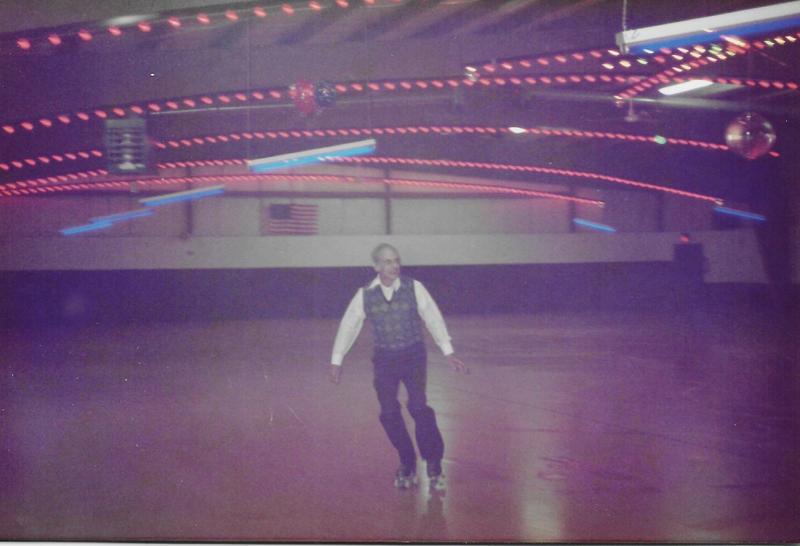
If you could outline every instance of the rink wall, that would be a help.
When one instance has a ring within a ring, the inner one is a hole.
[[[4,326],[96,322],[101,323],[191,320],[228,320],[258,318],[282,318],[335,317],[341,314],[357,288],[372,279],[373,273],[366,268],[283,268],[279,269],[223,269],[64,271],[5,272],[0,277],[0,289],[5,295],[0,305]],[[585,264],[530,264],[439,266],[406,266],[405,273],[426,283],[445,313],[527,312],[540,310],[616,308],[674,308],[694,285],[686,279],[700,279],[687,269],[681,269],[673,262],[621,262]]]
[[[504,185],[603,200],[603,207],[552,199],[522,198],[436,188],[399,187],[374,181],[376,176],[392,177],[390,172],[339,168],[335,173],[358,177],[356,183],[336,186],[300,183],[241,184],[221,197],[159,208],[153,216],[76,236],[61,236],[60,228],[87,223],[90,218],[135,209],[140,195],[126,193],[5,199],[0,204],[0,315],[3,325],[160,320],[207,320],[264,317],[338,317],[358,286],[372,278],[369,251],[384,240],[397,246],[408,272],[429,285],[444,311],[464,313],[598,308],[652,308],[673,306],[691,293],[699,297],[711,287],[759,296],[767,282],[754,230],[744,223],[719,225],[708,203],[673,195],[539,183],[505,181]],[[316,235],[276,236],[265,229],[270,204],[308,203],[318,206]],[[703,248],[692,263],[680,263],[673,258],[682,232]],[[574,217],[612,225],[617,233],[592,232],[573,224]],[[455,182],[497,185],[498,181],[462,178]],[[436,174],[419,174],[430,182]]]
[[[380,241],[389,241],[402,250],[406,273],[426,283],[445,313],[534,312],[541,310],[620,309],[668,309],[706,302],[711,294],[702,277],[712,259],[720,281],[720,271],[740,271],[746,249],[755,250],[752,235],[745,231],[699,233],[690,259],[675,259],[676,252],[688,245],[676,245],[677,234],[568,234],[484,236],[412,236],[328,238],[285,237],[262,246],[246,240],[201,238],[171,241],[138,240],[139,247],[126,240],[126,252],[120,252],[119,241],[99,239],[81,241],[81,251],[72,251],[61,241],[29,246],[30,263],[20,262],[21,269],[0,271],[0,314],[3,326],[93,322],[104,323],[173,320],[225,320],[255,318],[335,317],[341,314],[357,288],[374,277],[367,252]],[[744,291],[747,297],[760,298],[758,268],[753,266],[754,275],[737,282],[720,282],[713,286]],[[50,260],[58,259],[61,269],[36,268],[35,255],[40,252]],[[104,256],[102,269],[87,261],[85,256]],[[237,267],[223,267],[229,259]]]

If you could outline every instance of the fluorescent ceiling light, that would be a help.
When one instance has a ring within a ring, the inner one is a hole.
[[[132,219],[148,216],[152,215],[154,211],[151,209],[138,209],[136,210],[128,211],[109,215],[91,218],[91,222],[117,222]]]
[[[763,215],[720,206],[717,206],[713,208],[717,212],[724,214],[735,216],[746,219],[751,220],[763,222],[767,218]]]
[[[147,206],[159,206],[169,204],[176,202],[199,199],[223,193],[225,185],[218,185],[216,186],[210,186],[179,192],[167,194],[146,198],[139,199],[139,202]]]
[[[153,19],[153,15],[126,15],[124,16],[120,16],[109,19],[106,22],[107,26],[127,26],[135,24]]]
[[[579,218],[573,218],[573,222],[577,225],[584,227],[597,231],[612,233],[616,232],[616,229],[611,226]]]
[[[246,161],[251,172],[260,173],[272,170],[295,167],[337,158],[368,154],[375,152],[376,142],[374,138],[350,143],[295,152]]]
[[[658,90],[660,94],[670,96],[706,87],[712,85],[714,82],[707,80],[689,80],[684,82],[663,87]]]
[[[788,2],[705,17],[620,32],[616,34],[616,42],[623,52],[635,54],[645,52],[645,48],[652,51],[662,48],[674,48],[680,46],[716,41],[723,35],[748,36],[800,25],[800,0]]]
[[[93,223],[61,229],[60,231],[63,235],[67,236],[85,232],[103,229],[113,226],[113,222],[93,222]]]

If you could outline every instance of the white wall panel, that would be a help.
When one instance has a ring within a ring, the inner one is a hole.
[[[258,236],[260,231],[259,212],[262,200],[255,198],[225,198],[203,199],[192,203],[193,211],[193,234],[200,236]]]
[[[392,233],[401,234],[434,234],[491,232],[490,223],[485,203],[475,200],[454,198],[449,200],[435,199],[399,199],[392,202]]]
[[[619,232],[645,232],[658,231],[658,196],[654,193],[649,193],[633,191],[611,190],[604,190],[602,195],[606,204],[603,208],[603,223],[612,226]]]
[[[665,195],[663,199],[663,210],[665,230],[681,232],[689,232],[707,230],[711,229],[713,211],[712,213],[713,204],[709,202],[672,195]]]
[[[746,283],[767,283],[767,279],[754,229],[736,229],[734,230],[695,232],[691,233],[696,241],[703,244],[708,267],[705,277],[706,282],[717,283],[733,282]]]
[[[487,211],[487,224],[493,233],[563,233],[569,230],[568,213],[569,204],[565,201],[546,199],[504,199],[500,200],[485,201],[485,207]]]
[[[154,215],[125,222],[119,226],[127,226],[132,237],[178,237],[186,234],[188,229],[187,216],[188,201],[173,204],[155,207]],[[136,203],[136,208],[142,208],[141,204]],[[116,230],[116,225],[111,230]],[[108,236],[113,235],[113,231]]]
[[[339,223],[339,231],[335,232],[321,229],[326,226],[320,226],[320,232],[345,235],[359,235],[380,234],[385,232],[385,205],[383,200],[373,199],[339,199],[329,200],[331,206],[338,205],[338,213],[335,217]]]
[[[534,263],[581,263],[671,261],[678,233],[661,233],[573,233],[526,235],[513,234],[354,236],[262,237],[193,237],[188,239],[176,237],[81,237],[8,238],[0,248],[0,270],[170,269],[317,267],[339,267],[369,265],[369,250],[382,241],[398,246],[407,265],[462,265]],[[766,282],[752,230],[695,232],[696,239],[703,244],[708,261],[707,282]]]
[[[54,236],[59,234],[59,229],[89,223],[91,218],[139,208],[138,202],[126,195],[86,198],[55,196],[43,198],[5,199],[0,204],[0,236]],[[127,231],[120,226],[114,226],[118,234],[126,235]],[[101,236],[102,231],[95,232],[90,236]],[[109,230],[103,230],[106,236]]]
[[[595,222],[604,223],[604,207],[594,205],[577,203],[575,206],[575,217]],[[604,201],[605,199],[604,192],[591,188],[577,188],[575,195],[583,198]],[[583,228],[576,227],[576,231],[584,231]]]
[[[485,199],[456,198],[452,199],[399,199],[392,201],[392,234],[407,234],[522,233],[539,233],[564,232],[568,226],[566,217],[568,208],[566,202],[543,199]]]

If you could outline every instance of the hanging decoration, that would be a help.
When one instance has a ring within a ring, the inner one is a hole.
[[[316,113],[318,107],[315,95],[315,88],[314,84],[308,81],[302,80],[290,86],[289,91],[289,95],[299,113],[306,117],[310,117]]]
[[[315,97],[317,105],[322,108],[331,107],[335,105],[337,98],[337,92],[333,83],[326,81],[321,81],[317,83],[315,90]]]
[[[768,153],[776,141],[776,133],[771,123],[762,116],[754,112],[748,112],[742,114],[729,123],[725,131],[725,140],[730,149],[749,160],[754,160]]]

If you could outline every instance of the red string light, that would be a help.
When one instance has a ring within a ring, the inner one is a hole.
[[[12,168],[19,169],[30,167],[35,167],[41,164],[43,165],[48,164],[52,161],[63,162],[65,158],[74,161],[81,159],[89,159],[92,157],[99,158],[103,157],[102,151],[94,149],[87,151],[69,152],[60,154],[42,155],[35,158],[25,158],[17,160],[10,160],[9,163],[0,163],[0,169],[9,172]]]
[[[606,70],[629,69],[637,65],[652,62],[666,64],[665,55],[671,55],[682,64],[673,67],[677,72],[696,69],[702,66],[730,58],[730,55],[721,55],[698,44],[688,48],[679,48],[675,51],[664,49],[649,56],[622,56],[617,49],[600,49],[564,52],[550,55],[517,57],[497,60],[490,63],[482,63],[483,69],[488,72],[527,70],[534,66],[560,66],[578,62],[606,60],[605,66]],[[761,50],[771,47],[796,43],[799,32],[795,34],[780,35],[767,39],[754,41],[750,44],[743,44]],[[180,18],[173,16],[157,20],[140,22],[136,26],[142,32],[150,32],[154,25],[161,23],[174,29],[184,28]],[[84,28],[77,33],[81,40],[88,42],[93,40],[95,32],[103,30],[115,37],[120,37],[124,32],[117,26]],[[228,9],[217,13],[232,21],[238,21],[244,16],[248,16],[249,12]],[[317,0],[309,0],[308,4],[310,12],[320,12],[324,10],[325,4]],[[252,16],[264,20],[267,16],[267,10],[262,6],[255,6],[252,10]],[[32,44],[29,38],[18,38],[17,47],[25,51],[31,49]],[[212,17],[205,13],[198,13],[195,18],[201,25],[209,25]],[[287,15],[294,15],[297,11],[291,3],[283,3],[280,11]],[[51,34],[46,37],[51,44],[59,46],[62,42],[62,38],[56,34]],[[741,53],[745,51],[735,42],[726,44],[730,52]],[[334,0],[336,5],[342,8],[349,8],[350,0]],[[625,89],[626,97],[635,96],[640,90]],[[396,6],[400,4],[400,0],[385,1],[386,6]],[[372,6],[376,5],[376,0],[362,0],[365,5]],[[502,78],[497,85],[507,85],[508,81]],[[466,68],[474,69],[482,64],[474,63]],[[467,86],[471,86],[474,82],[463,82]],[[642,89],[652,87],[652,83]]]
[[[112,37],[119,37],[123,35],[122,29],[117,26],[99,26],[95,28],[84,28],[79,30],[77,34],[80,39],[86,42],[93,41],[96,32],[107,31]],[[170,16],[163,19],[148,21],[143,21],[136,24],[136,28],[143,33],[151,32],[155,24],[163,23],[174,29],[179,29],[184,26],[182,21],[178,17]],[[227,19],[234,22],[241,20],[242,16],[247,16],[248,12],[229,9],[219,12]],[[16,44],[19,50],[28,51],[33,47],[32,41],[25,37],[16,39]],[[252,9],[252,17],[263,19],[267,17],[267,10],[262,6],[257,6]],[[309,11],[320,12],[324,10],[325,3],[315,0],[309,0]],[[62,37],[52,32],[46,38],[53,46],[60,46],[63,42]],[[196,14],[196,20],[202,25],[209,25],[211,21],[211,16],[205,13]],[[281,6],[282,13],[293,16],[296,12],[296,8],[292,4],[286,3]],[[349,0],[335,0],[335,4],[341,8],[348,8],[350,4]],[[400,4],[399,0],[392,0],[386,3],[387,6],[394,6]],[[366,5],[375,6],[375,0],[363,0]]]
[[[26,180],[20,180],[15,182],[0,184],[0,190],[12,190],[18,187],[27,188],[32,188],[46,186],[59,187],[51,185],[66,183],[65,182],[104,176],[108,174],[106,170],[99,169],[59,175],[39,178]]]
[[[583,83],[600,84],[613,82],[635,84],[634,93],[650,88],[655,82],[664,83],[671,81],[681,82],[686,79],[670,69],[644,81],[642,76],[625,75],[591,74],[573,74],[550,76],[544,75],[536,76],[530,75],[523,78],[515,77],[482,78],[480,82],[485,86],[528,85],[532,86],[545,85],[571,85]],[[474,83],[468,80],[432,78],[412,81],[388,81],[352,82],[346,85],[335,84],[337,91],[343,95],[354,93],[359,94],[366,92],[388,92],[411,91],[415,89],[440,91],[447,90],[444,82],[451,87],[468,86]],[[216,98],[204,96],[196,100],[183,97],[148,104],[148,108],[155,113],[167,108],[172,110],[193,109],[197,107],[198,101],[207,106],[213,106],[217,101],[225,106],[231,103],[231,95],[221,94]],[[274,89],[246,92],[236,90],[231,92],[237,101],[246,102],[251,97],[261,100],[289,101],[286,88]],[[761,80],[741,80],[743,84],[754,87],[797,90],[799,84],[793,81]],[[137,105],[112,105],[107,107],[121,117],[116,107],[140,116],[144,111]],[[80,119],[87,121],[81,113],[71,113]],[[632,95],[623,92],[617,98],[627,98]],[[730,83],[736,83],[737,79],[729,78]],[[13,123],[7,123],[6,127],[13,127]],[[14,134],[7,130],[6,134]]]
[[[117,189],[129,191],[131,183],[136,183],[140,187],[182,184],[193,182],[226,183],[237,182],[267,182],[276,183],[289,181],[300,182],[319,182],[341,184],[361,184],[369,182],[400,186],[429,187],[502,195],[514,195],[522,197],[534,197],[567,201],[596,206],[603,206],[604,202],[599,200],[508,186],[432,180],[367,177],[356,177],[343,175],[301,174],[257,174],[205,175],[186,177],[163,177],[137,180],[117,181],[98,180],[88,184],[63,184],[69,180],[107,175],[106,171],[87,171],[65,176],[43,178],[0,185],[0,195],[6,196],[35,194],[58,191],[83,191],[97,189]],[[190,161],[159,164],[159,168],[165,169],[207,166],[242,165],[245,160],[208,160],[204,161]]]
[[[701,58],[697,60],[671,67],[652,76],[641,82],[635,86],[630,87],[614,96],[619,99],[625,99],[632,98],[653,87],[660,84],[667,83],[670,79],[675,77],[675,73],[682,73],[706,66],[710,63],[722,62],[734,57],[737,54],[744,54],[749,50],[735,45],[730,45],[724,52],[725,54],[714,57]],[[671,55],[677,60],[683,60],[683,56],[678,54]],[[682,52],[687,50],[680,48]]]
[[[676,50],[663,49],[648,56],[630,56],[621,58],[621,53],[614,49],[577,52],[548,56],[501,59],[488,63],[473,63],[464,67],[478,82],[488,86],[492,84],[492,79],[482,78],[476,67],[480,65],[484,72],[491,74],[500,71],[512,72],[521,70],[526,71],[537,65],[545,67],[555,64],[565,64],[572,61],[583,61],[587,59],[602,60],[605,56],[607,60],[601,65],[605,70],[629,69],[638,65],[645,65],[653,62],[664,65],[667,61],[666,55],[670,55],[673,59],[682,62],[667,70],[645,79],[646,83],[625,90],[617,94],[617,98],[630,98],[655,85],[663,74],[670,76],[679,73],[697,69],[712,63],[727,60],[738,54],[745,54],[750,46],[745,43],[728,43],[724,52],[712,51],[699,44],[693,46],[689,49],[681,47]],[[792,36],[788,35],[784,38],[778,35],[771,40],[770,45],[784,45],[798,41]],[[752,44],[761,50],[769,46],[765,42],[757,41]],[[509,81],[503,78],[494,81],[498,85],[506,85]],[[769,87],[781,89],[780,85],[770,81]],[[577,82],[571,77],[567,77],[570,81]],[[765,82],[761,87],[768,88]]]
[[[614,140],[662,145],[666,144],[720,151],[729,151],[728,145],[704,141],[647,135],[582,130],[576,129],[554,129],[542,127],[516,128],[512,131],[509,127],[463,126],[396,126],[388,127],[343,128],[311,131],[266,131],[256,138],[284,139],[293,138],[369,136],[417,134],[485,134],[518,136],[519,133],[541,136]],[[195,142],[201,144],[218,142],[214,137],[195,137]],[[242,137],[252,139],[253,133],[229,133],[228,138]],[[155,146],[161,149],[165,148],[164,143],[155,140]]]
[[[679,190],[673,188],[617,177],[590,172],[525,165],[516,165],[446,160],[433,160],[409,158],[375,157],[339,157],[326,160],[331,163],[348,163],[389,165],[393,164],[423,166],[431,166],[453,168],[465,168],[521,172],[539,174],[549,174],[563,176],[595,179],[607,182],[678,195],[695,199],[712,202],[717,204],[722,203],[722,199],[717,197]]]
[[[554,64],[561,65],[567,64],[573,62],[582,62],[588,59],[601,59],[604,57],[609,57],[613,58],[619,56],[618,50],[609,49],[607,50],[591,50],[567,52],[553,55],[554,56],[529,56],[499,59],[495,61],[487,63],[471,63],[463,67],[466,71],[476,72],[476,67],[480,66],[485,72],[494,73],[499,69],[508,72],[520,70],[525,71],[530,69],[536,65],[547,67]]]
[[[382,157],[345,157],[328,160],[334,163],[349,163],[424,166],[494,170],[586,178],[662,192],[719,204],[723,202],[720,198],[648,183],[596,173],[527,165],[515,165],[447,160],[431,160],[412,158]],[[17,186],[39,186],[63,182],[77,178],[86,178],[105,175],[107,171],[87,171],[68,175],[36,179],[0,185],[0,191],[4,192]],[[493,191],[498,188],[500,192],[585,202],[602,206],[601,201],[510,187],[483,185]],[[245,160],[206,160],[165,163],[159,164],[160,168],[192,167],[214,165],[241,165]],[[440,185],[444,184],[483,191],[480,185],[400,179],[382,179],[387,183],[423,185]],[[228,175],[250,180],[255,176],[268,178],[272,177],[285,180],[293,176],[315,176],[319,181],[337,175]],[[173,182],[194,181],[206,179],[222,180],[226,175],[211,177],[194,177],[174,179],[160,179]],[[75,186],[82,189],[90,189],[88,185]]]

